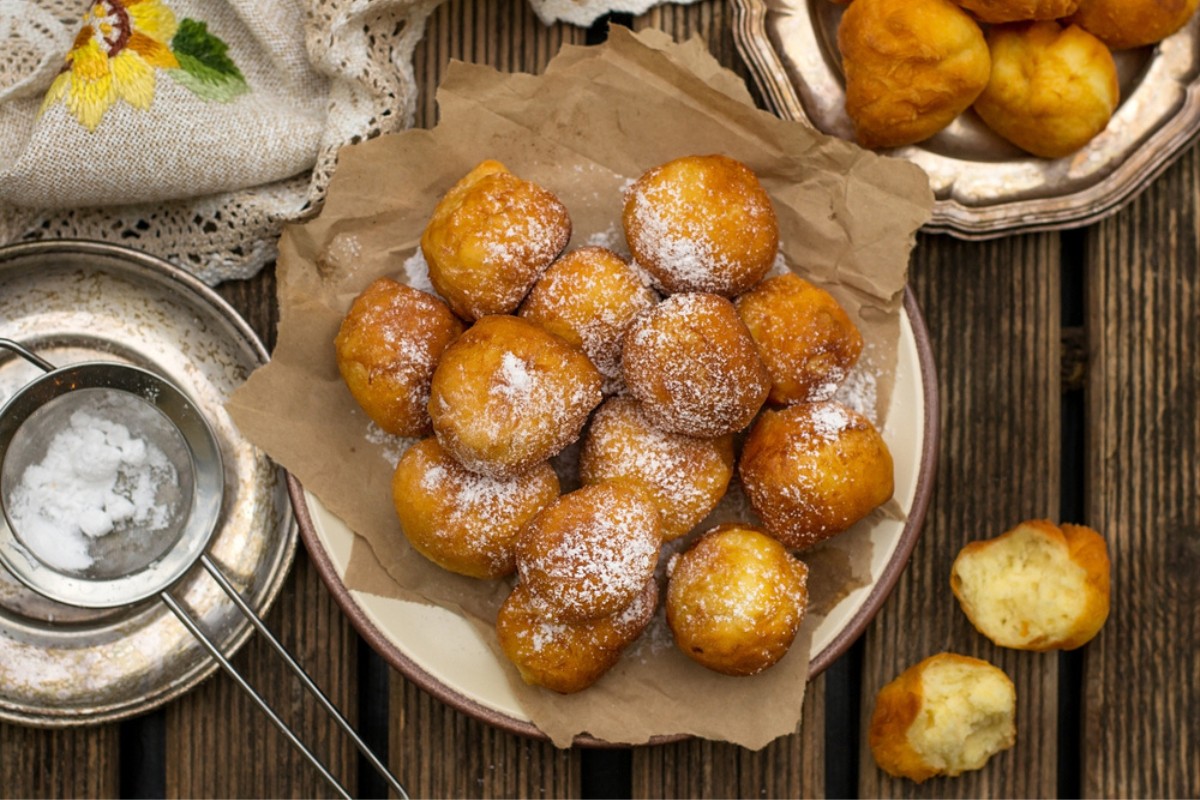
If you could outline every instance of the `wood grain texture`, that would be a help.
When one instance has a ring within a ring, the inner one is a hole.
[[[1056,517],[1059,505],[1060,411],[1060,261],[1057,235],[1018,236],[986,244],[968,244],[945,237],[921,236],[913,261],[911,279],[930,330],[941,395],[941,453],[936,486],[927,520],[907,570],[867,633],[862,688],[862,739],[860,797],[1046,797],[1056,794],[1058,656],[1003,651],[974,631],[949,590],[950,566],[959,549],[971,539],[994,536],[1030,517]],[[920,786],[890,777],[878,769],[866,745],[866,734],[878,689],[910,665],[943,650],[983,658],[1002,668],[1017,685],[1017,746],[991,760],[984,769],[953,779],[934,779]]]
[[[391,761],[412,797],[578,797],[581,793],[578,750],[559,750],[549,743],[507,733],[463,714],[437,700],[397,674],[393,677],[391,695],[392,720],[391,737]]]
[[[808,687],[804,701],[802,725],[799,733],[777,739],[757,752],[726,743],[692,740],[674,744],[634,749],[632,763],[633,797],[642,798],[688,797],[693,798],[778,797],[804,798],[825,796],[824,677],[819,675]]]
[[[1107,537],[1113,568],[1112,609],[1108,624],[1086,649],[1083,733],[1084,795],[1091,797],[1200,797],[1200,545],[1200,281],[1197,204],[1200,193],[1200,156],[1194,148],[1129,208],[1090,231],[1087,282],[1089,344],[1087,521]]]
[[[763,104],[748,70],[737,51],[733,36],[733,3],[729,0],[702,0],[688,5],[663,4],[634,19],[632,28],[638,31],[649,28],[659,29],[670,34],[677,43],[698,37],[721,65],[743,78],[761,108]]]
[[[166,709],[166,784],[168,797],[332,797],[336,795],[304,757],[292,747],[254,703],[231,679],[221,672]],[[300,557],[278,599],[264,621],[354,726],[357,718],[357,636],[306,558]],[[324,710],[284,669],[268,642],[255,635],[233,660],[237,668],[336,777],[353,793],[357,778],[357,751]]]
[[[414,52],[414,72],[420,91],[417,101],[416,127],[431,128],[436,124],[436,89],[451,59],[490,66],[504,72],[540,73],[564,44],[584,44],[587,31],[578,27],[563,25],[547,26],[541,23],[524,0],[450,0],[441,4],[430,16],[423,39]]]
[[[0,797],[27,798],[84,797],[116,797],[119,789],[118,724],[71,729],[43,730],[0,723]]]

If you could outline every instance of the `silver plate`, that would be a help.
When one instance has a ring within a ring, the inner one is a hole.
[[[225,466],[225,492],[221,521],[208,550],[253,608],[263,613],[277,594],[295,555],[297,532],[283,472],[239,434],[224,409],[226,399],[268,355],[252,331],[220,297],[185,272],[150,256],[101,243],[43,242],[0,248],[0,335],[17,340],[57,366],[95,359],[129,363],[157,372],[179,386],[202,409],[217,436]],[[39,726],[59,726],[110,721],[145,712],[184,693],[219,667],[162,603],[152,600],[127,608],[105,611],[77,609],[40,598],[0,569],[0,719]],[[253,630],[215,583],[196,567],[171,591],[202,623],[227,654],[235,651]],[[0,404],[40,371],[22,359],[0,354]]]
[[[1157,47],[1115,53],[1123,100],[1106,131],[1073,156],[1051,161],[1026,155],[990,132],[972,111],[926,142],[885,152],[918,163],[929,175],[937,202],[928,230],[974,239],[990,238],[1016,231],[1054,230],[1087,225],[1117,211],[1169,165],[1200,131],[1200,21],[1199,17]],[[835,35],[844,7],[827,0],[735,0],[734,40],[768,102],[780,116],[804,121],[822,132],[852,140],[852,129],[844,108],[844,83]]]

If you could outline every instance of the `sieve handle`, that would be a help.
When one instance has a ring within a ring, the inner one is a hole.
[[[0,348],[8,349],[41,369],[45,372],[50,372],[56,368],[51,364],[16,342],[12,340],[4,338],[0,338]]]
[[[200,561],[211,576],[262,636],[266,638],[295,675],[333,718],[374,768],[386,781],[402,800],[409,800],[409,796],[397,779],[379,759],[285,647],[245,601],[212,559],[206,553],[201,555]]]
[[[193,618],[166,590],[158,594],[162,601],[225,670],[251,697],[295,747],[304,755],[339,794],[346,800],[353,800],[351,796],[342,785],[275,712],[266,701],[237,670],[200,628]]]

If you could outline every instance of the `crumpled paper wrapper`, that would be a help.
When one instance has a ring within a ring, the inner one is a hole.
[[[564,48],[541,77],[499,73],[482,66],[453,63],[437,95],[442,119],[436,128],[385,136],[343,149],[322,213],[310,222],[285,229],[277,265],[281,323],[273,360],[254,374],[229,402],[229,411],[245,435],[291,472],[357,535],[345,584],[352,589],[446,607],[470,618],[493,647],[530,719],[560,747],[583,732],[608,742],[643,743],[657,736],[690,734],[758,748],[798,727],[807,676],[810,634],[820,615],[849,590],[869,579],[869,519],[805,558],[812,569],[812,612],[790,653],[773,667],[753,677],[731,678],[703,669],[676,651],[661,616],[612,671],[586,691],[568,697],[525,685],[496,647],[493,622],[511,582],[473,580],[440,570],[407,546],[391,506],[390,475],[402,443],[379,435],[352,400],[337,371],[332,341],[353,298],[377,276],[409,277],[422,230],[438,198],[477,162],[490,157],[556,193],[572,213],[573,246],[598,242],[625,251],[619,220],[623,189],[647,168],[682,155],[720,152],[741,160],[755,170],[774,201],[786,264],[835,294],[862,329],[867,346],[852,398],[879,422],[890,391],[908,258],[916,231],[928,218],[933,201],[924,172],[903,161],[886,159],[756,109],[741,80],[719,66],[698,41],[675,46],[662,32],[614,29],[605,45]],[[707,522],[747,516],[735,482],[726,501]],[[875,513],[902,514],[893,504]]]

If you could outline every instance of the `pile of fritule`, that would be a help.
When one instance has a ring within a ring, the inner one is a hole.
[[[789,271],[767,278],[779,256],[778,225],[769,197],[749,167],[723,155],[682,157],[646,171],[625,193],[622,222],[633,264],[601,246],[584,246],[564,253],[573,232],[568,211],[552,193],[490,160],[477,165],[438,201],[420,242],[434,295],[385,277],[354,299],[335,340],[337,364],[352,395],[372,420],[391,435],[424,438],[401,456],[393,478],[393,502],[404,534],[415,550],[449,571],[481,579],[518,578],[496,621],[500,645],[526,682],[564,693],[582,690],[601,677],[648,625],[660,600],[656,570],[666,542],[681,539],[666,567],[665,616],[680,650],[706,667],[731,675],[752,675],[776,663],[789,649],[806,611],[808,568],[792,554],[849,528],[893,495],[893,460],[880,434],[863,415],[830,399],[859,359],[864,340],[834,297]],[[732,522],[683,541],[726,495],[735,469],[761,527]],[[577,490],[564,493],[550,460],[581,437]],[[749,429],[736,459],[734,433]]]
[[[1106,128],[1120,100],[1117,70],[1111,51],[1153,45],[1182,28],[1193,15],[1200,0],[853,0],[840,21],[838,36],[846,83],[846,108],[859,143],[870,148],[896,147],[923,141],[945,128],[959,115],[972,107],[987,126],[1007,141],[1034,155],[1055,159],[1076,152]]]

